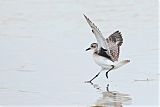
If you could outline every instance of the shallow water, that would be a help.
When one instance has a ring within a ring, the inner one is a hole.
[[[158,45],[158,1],[152,0],[125,0],[121,1],[113,0],[89,1],[75,0],[22,0],[0,0],[0,48],[1,52],[0,57],[0,105],[33,105],[78,106],[94,106],[119,107],[148,106],[158,106],[158,85],[159,81],[158,62],[158,54],[159,50]],[[87,84],[83,82],[88,80],[98,73],[101,68],[95,64],[91,56],[93,52],[85,52],[85,50],[91,43],[96,41],[90,29],[83,16],[85,14],[98,26],[105,37],[117,30],[122,31],[124,42],[121,48],[120,59],[129,59],[132,61],[123,67],[109,73],[109,79],[107,80],[105,76],[105,72],[101,73],[93,82],[93,84]]]

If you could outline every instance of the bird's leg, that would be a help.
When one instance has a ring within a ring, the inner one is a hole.
[[[93,80],[97,77],[99,77],[97,76],[101,73],[99,72],[98,74],[94,76],[91,80],[85,82],[88,83],[92,83]]]
[[[108,72],[112,70],[114,67],[114,65],[110,65],[113,67],[109,69],[106,73],[106,76],[108,80]]]
[[[92,83],[93,80],[97,77],[98,77],[102,70],[103,72],[103,70],[102,68],[101,71],[90,80],[85,82],[88,83]]]

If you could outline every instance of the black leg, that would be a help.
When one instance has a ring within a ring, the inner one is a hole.
[[[90,81],[86,81],[86,83],[92,83],[93,80],[97,77],[98,77],[102,70],[98,73],[98,74],[93,77]]]
[[[103,72],[103,68],[99,73],[98,71],[98,74],[93,77],[90,81],[86,81],[85,83],[92,83],[93,80],[97,77],[98,77],[98,76],[101,72],[102,70]]]
[[[107,80],[108,78],[108,72],[107,70],[106,74]]]
[[[108,80],[108,72],[112,70],[114,67],[114,65],[110,65],[113,67],[109,69],[106,73],[106,76]]]

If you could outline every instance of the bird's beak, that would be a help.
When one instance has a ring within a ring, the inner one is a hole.
[[[87,48],[86,51],[90,50],[92,48]]]

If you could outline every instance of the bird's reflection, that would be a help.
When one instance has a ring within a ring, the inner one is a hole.
[[[97,84],[95,84],[91,82],[90,83],[93,87],[101,92],[102,96],[99,98],[97,100],[93,106],[90,107],[123,107],[124,104],[128,105],[131,104],[132,99],[131,98],[128,94],[121,93],[117,91],[110,91],[109,88],[109,84],[107,84],[106,90],[102,90],[100,86]]]

